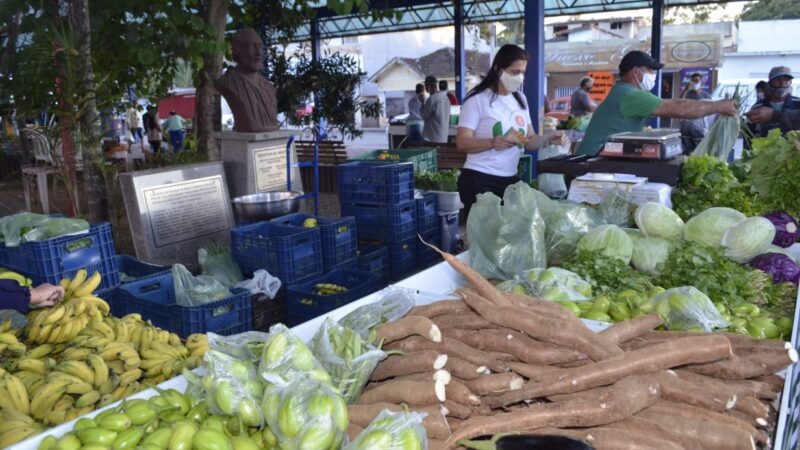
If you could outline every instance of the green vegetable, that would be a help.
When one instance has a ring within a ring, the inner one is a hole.
[[[460,174],[460,170],[441,170],[436,172],[431,172],[423,171],[415,173],[415,186],[417,189],[424,190],[452,192],[457,192],[457,180]]]
[[[667,258],[672,244],[670,241],[656,237],[644,237],[636,241],[633,249],[631,261],[634,267],[640,271],[654,274],[658,273],[660,267]]]
[[[607,256],[615,257],[627,264],[629,263],[632,255],[633,245],[631,238],[620,228],[614,225],[602,225],[592,230],[580,239],[577,246],[578,250],[598,251]]]
[[[662,204],[655,202],[647,202],[636,210],[635,221],[639,229],[645,236],[654,237],[670,240],[680,240],[683,236],[684,222],[673,210]]]
[[[760,201],[765,205],[765,210],[783,210],[795,217],[800,216],[800,176],[800,151],[797,147],[800,140],[800,131],[794,131],[787,133],[785,138],[781,136],[780,129],[770,130],[767,138],[757,138],[752,140],[753,157],[750,162],[751,170],[748,180],[760,197]]]
[[[746,218],[746,216],[740,212],[730,208],[718,207],[714,207],[706,210],[688,220],[684,228],[684,238],[695,243],[711,247],[720,247],[723,234],[729,229]]]
[[[406,411],[393,412],[386,410],[381,411],[365,430],[346,446],[342,450],[420,450],[424,449],[425,431],[421,424],[425,414],[410,412]]]
[[[714,123],[694,151],[693,155],[710,155],[714,156],[721,161],[726,161],[736,142],[739,135],[742,119],[741,115],[738,114],[733,116],[721,115]],[[742,105],[738,83],[731,99],[736,101],[738,105]]]
[[[647,275],[637,271],[619,259],[605,255],[598,251],[579,251],[565,262],[561,267],[576,273],[590,283],[595,294],[610,294],[629,289],[639,292],[646,292],[653,288],[653,284]]]
[[[727,327],[729,323],[723,319],[714,304],[704,293],[692,286],[685,286],[667,290],[647,301],[654,305],[654,309],[664,321],[666,328],[673,330],[682,330],[687,331],[699,327],[704,331],[709,332],[717,328]]]
[[[746,263],[762,253],[772,242],[775,236],[776,232],[775,226],[767,219],[763,217],[751,217],[740,222],[727,230],[723,235],[721,242],[725,255],[740,263]]]
[[[681,170],[681,183],[672,191],[672,200],[675,212],[682,218],[686,220],[712,207],[727,207],[741,212],[748,216],[758,215],[765,209],[762,204],[757,205],[755,195],[750,192],[749,186],[740,183],[733,175],[727,163],[720,161],[709,155],[702,156],[691,156],[686,159]]]

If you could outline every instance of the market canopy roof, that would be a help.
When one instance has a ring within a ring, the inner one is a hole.
[[[389,18],[376,20],[370,17],[355,14],[347,15],[337,15],[326,8],[319,8],[318,16],[320,38],[329,38],[391,32],[446,26],[454,25],[454,0],[372,0],[370,9],[394,9],[403,13],[399,19]],[[575,15],[580,14],[648,8],[652,8],[652,1],[646,0],[543,0],[545,16]],[[524,14],[524,0],[463,0],[464,23],[473,23],[522,19]],[[665,0],[665,6],[691,5],[724,2],[729,0]],[[310,25],[305,25],[298,32],[296,40],[310,40]]]

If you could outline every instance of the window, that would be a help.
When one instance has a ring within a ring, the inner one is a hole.
[[[623,23],[621,22],[612,22],[610,25],[610,29],[615,30],[621,30],[623,27]]]
[[[345,45],[349,45],[358,44],[358,36],[344,36],[346,37],[342,37],[342,44]]]
[[[568,30],[568,26],[566,25],[555,25],[553,28],[553,34],[555,35],[564,32]]]

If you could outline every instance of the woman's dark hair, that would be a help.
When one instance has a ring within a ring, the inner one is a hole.
[[[489,89],[493,94],[491,100],[492,102],[497,96],[500,80],[500,73],[502,69],[505,69],[512,65],[515,61],[528,59],[528,54],[521,47],[511,44],[506,44],[501,47],[495,56],[489,71],[482,81],[469,92],[464,101]],[[522,109],[527,109],[527,105],[519,92],[513,92],[512,94],[519,104]]]

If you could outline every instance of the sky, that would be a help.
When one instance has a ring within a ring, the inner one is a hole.
[[[556,16],[544,18],[546,24],[565,22],[571,20],[605,19],[623,16],[626,17],[650,17],[653,11],[649,9],[634,10],[586,14],[574,16]],[[740,14],[745,6],[754,2],[744,1],[722,3],[723,7],[719,10],[712,13],[708,22],[733,21],[736,16]],[[688,11],[692,7],[681,7]]]

